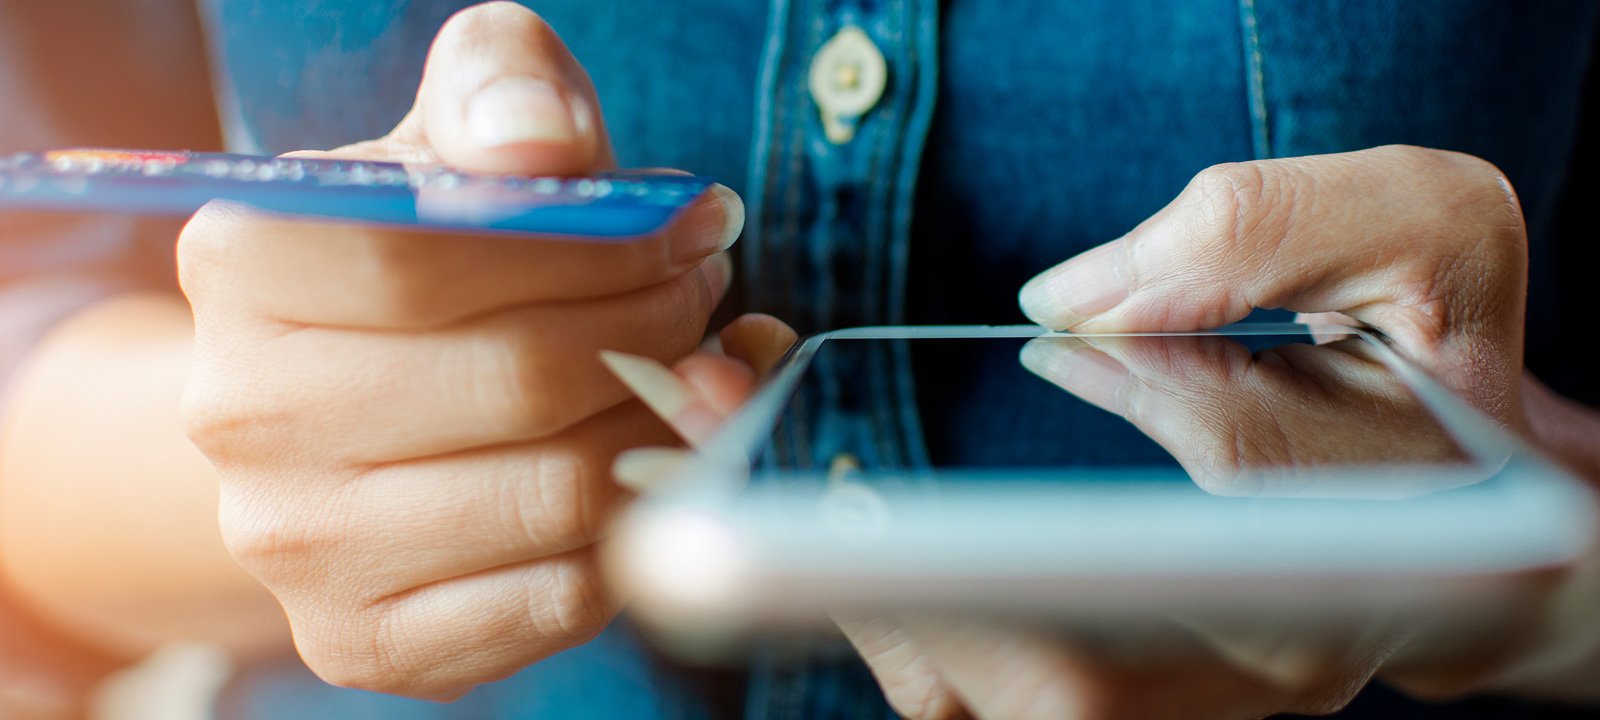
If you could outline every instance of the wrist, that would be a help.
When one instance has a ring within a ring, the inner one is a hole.
[[[1404,690],[1423,697],[1446,698],[1477,692],[1507,692],[1543,698],[1585,702],[1600,701],[1600,687],[1594,679],[1600,671],[1600,537],[1587,554],[1569,566],[1532,571],[1493,580],[1483,591],[1497,593],[1491,615],[1474,624],[1471,632],[1463,632],[1459,620],[1420,630],[1386,666],[1382,677]],[[1600,489],[1600,414],[1554,392],[1526,372],[1520,389],[1529,441],[1553,459]]]
[[[1560,395],[1546,386],[1531,374],[1525,372],[1522,379],[1521,396],[1532,442],[1554,458],[1595,485],[1600,487],[1600,413]]]
[[[1569,566],[1531,572],[1505,581],[1517,590],[1495,609],[1500,639],[1488,644],[1502,648],[1484,668],[1471,690],[1499,691],[1565,701],[1600,702],[1600,686],[1594,681],[1600,671],[1600,538],[1596,538],[1589,552]],[[1521,393],[1530,441],[1546,454],[1600,489],[1600,413],[1555,393],[1529,373],[1523,373]],[[1477,630],[1471,635],[1481,639],[1486,633]]]

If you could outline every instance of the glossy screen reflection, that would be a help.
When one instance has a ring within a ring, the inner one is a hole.
[[[1352,335],[1318,345],[1308,333],[1244,336],[1220,335],[950,339],[843,339],[822,343],[785,410],[760,466],[805,465],[798,450],[810,434],[810,462],[819,466],[829,457],[847,457],[877,471],[895,469],[948,476],[949,471],[984,471],[990,478],[1054,482],[1189,482],[1212,495],[1361,498],[1402,497],[1471,483],[1485,476],[1419,397],[1394,374],[1367,340]],[[855,416],[811,417],[805,411],[854,388],[868,397],[838,403],[872,419],[866,427]],[[878,371],[895,386],[861,382],[860,376]],[[897,452],[884,452],[885,435],[899,442]],[[1372,467],[1372,473],[1351,473],[1352,467]]]
[[[1559,565],[1587,551],[1593,535],[1593,498],[1584,488],[1383,346],[1348,329],[1308,332],[1291,325],[1239,325],[1219,333],[1171,336],[1041,336],[1032,328],[893,328],[844,331],[808,340],[773,381],[682,474],[677,495],[657,496],[635,507],[611,547],[613,573],[640,591],[634,608],[657,626],[688,630],[813,622],[823,611],[921,608],[1012,613],[1075,624],[1108,617],[1147,618],[1177,611],[1294,618],[1323,624],[1339,613],[1436,613],[1439,607],[1493,609],[1497,598],[1477,582],[1491,574]]]

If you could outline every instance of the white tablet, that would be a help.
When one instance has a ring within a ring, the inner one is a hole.
[[[840,612],[951,610],[1019,614],[1056,623],[1177,612],[1211,612],[1325,619],[1340,614],[1493,610],[1497,576],[1564,565],[1586,552],[1595,536],[1596,503],[1586,486],[1540,456],[1364,330],[1284,324],[1239,324],[1215,332],[1150,335],[1067,335],[1029,327],[920,327],[852,329],[811,337],[800,344],[762,390],[664,493],[641,500],[624,515],[606,547],[607,569],[644,623],[685,636],[809,622]],[[813,420],[796,421],[826,395],[836,403],[868,405],[838,394],[873,365],[892,368],[893,389],[911,401],[920,455],[889,464],[871,442],[871,432],[906,434],[904,422],[829,441]],[[844,443],[823,462],[814,449],[826,442]]]

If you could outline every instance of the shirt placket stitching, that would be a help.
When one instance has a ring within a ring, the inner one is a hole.
[[[803,210],[804,194],[803,188],[807,123],[802,119],[792,126],[787,170],[785,218],[786,265],[792,275],[798,275],[802,255],[808,251],[802,239],[800,219]],[[796,398],[793,428],[795,443],[793,462],[801,468],[813,467],[814,441],[810,434],[816,411],[809,406],[808,399],[797,394]],[[824,14],[816,12],[808,5],[805,10],[810,19],[806,41],[803,46],[808,54],[821,43],[826,29]],[[784,107],[784,112],[802,118],[809,107],[809,96],[794,82],[783,84],[791,99]],[[787,307],[799,307],[802,301],[794,295],[795,283],[791,281]]]
[[[873,267],[871,291],[863,294],[863,301],[872,304],[866,312],[876,322],[901,323],[905,319],[888,312],[896,304],[889,293],[897,284],[895,275],[905,271],[890,262],[896,247],[910,241],[898,233],[891,220],[897,210],[892,203],[897,193],[904,156],[903,137],[899,102],[891,102],[885,106],[877,124],[876,138],[866,178],[876,190],[871,212],[873,235],[869,244]],[[879,456],[897,465],[903,465],[897,404],[892,395],[896,370],[909,371],[909,367],[898,367],[894,356],[885,348],[875,360],[875,373],[867,389],[873,394],[872,413],[881,432],[872,434],[879,445]],[[906,47],[900,21],[908,15],[904,0],[892,0],[887,38],[901,60],[897,93],[915,101],[914,85],[908,81],[914,77],[915,50]],[[873,182],[887,178],[890,182]]]
[[[1240,0],[1241,33],[1244,46],[1244,64],[1246,68],[1246,83],[1249,90],[1249,100],[1252,123],[1252,138],[1253,154],[1256,159],[1272,158],[1270,130],[1264,80],[1264,63],[1259,32],[1258,17],[1254,0]]]
[[[903,95],[878,108],[872,127],[856,148],[866,153],[867,211],[857,219],[855,238],[862,246],[850,250],[865,254],[868,268],[860,288],[850,288],[859,317],[878,322],[889,320],[883,311],[901,304],[885,296],[893,288],[903,286],[903,267],[891,266],[892,257],[905,252],[896,220],[902,211],[887,204],[900,196],[900,173],[885,178],[884,169],[897,170],[895,161],[910,151],[897,141],[901,116],[895,102],[909,99]],[[784,52],[775,60],[783,64],[777,71],[773,130],[766,139],[767,143],[788,137],[787,152],[781,157],[774,153],[769,156],[766,189],[780,193],[784,201],[778,216],[762,218],[764,229],[776,227],[780,231],[762,240],[762,258],[781,257],[779,265],[761,269],[792,273],[799,269],[801,256],[814,248],[802,247],[802,213],[806,195],[804,188],[809,124],[797,120],[811,105],[790,76],[802,60],[799,53]],[[867,390],[868,413],[885,432],[874,433],[883,459],[893,460],[898,433],[892,430],[898,405],[888,384],[893,357],[877,358]],[[776,674],[766,710],[790,717],[799,717],[806,707],[805,694],[811,684],[809,672]],[[792,28],[802,4],[810,17],[806,49],[820,47],[830,16],[820,4],[802,2],[790,8],[783,27]],[[803,465],[817,461],[809,435],[815,416],[810,411],[793,414],[794,460]],[[902,74],[913,71],[899,23],[890,23]],[[803,306],[804,300],[796,294],[805,284],[803,278],[783,284],[785,306]],[[813,322],[829,325],[837,320],[814,304]],[[890,11],[903,22],[907,16],[905,0],[896,0]],[[882,709],[882,703],[859,700],[858,710]],[[900,92],[914,92],[906,77],[900,77]],[[806,410],[806,399],[797,397],[796,410]]]

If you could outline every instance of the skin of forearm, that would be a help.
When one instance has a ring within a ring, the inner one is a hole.
[[[216,518],[217,484],[214,469],[182,432],[179,403],[192,358],[193,319],[186,301],[174,291],[112,297],[71,317],[42,340],[14,377],[0,432],[0,578],[7,592],[57,629],[119,654],[136,656],[173,640],[218,642],[241,654],[285,653],[290,649],[288,628],[276,600],[228,557],[220,537]]]

